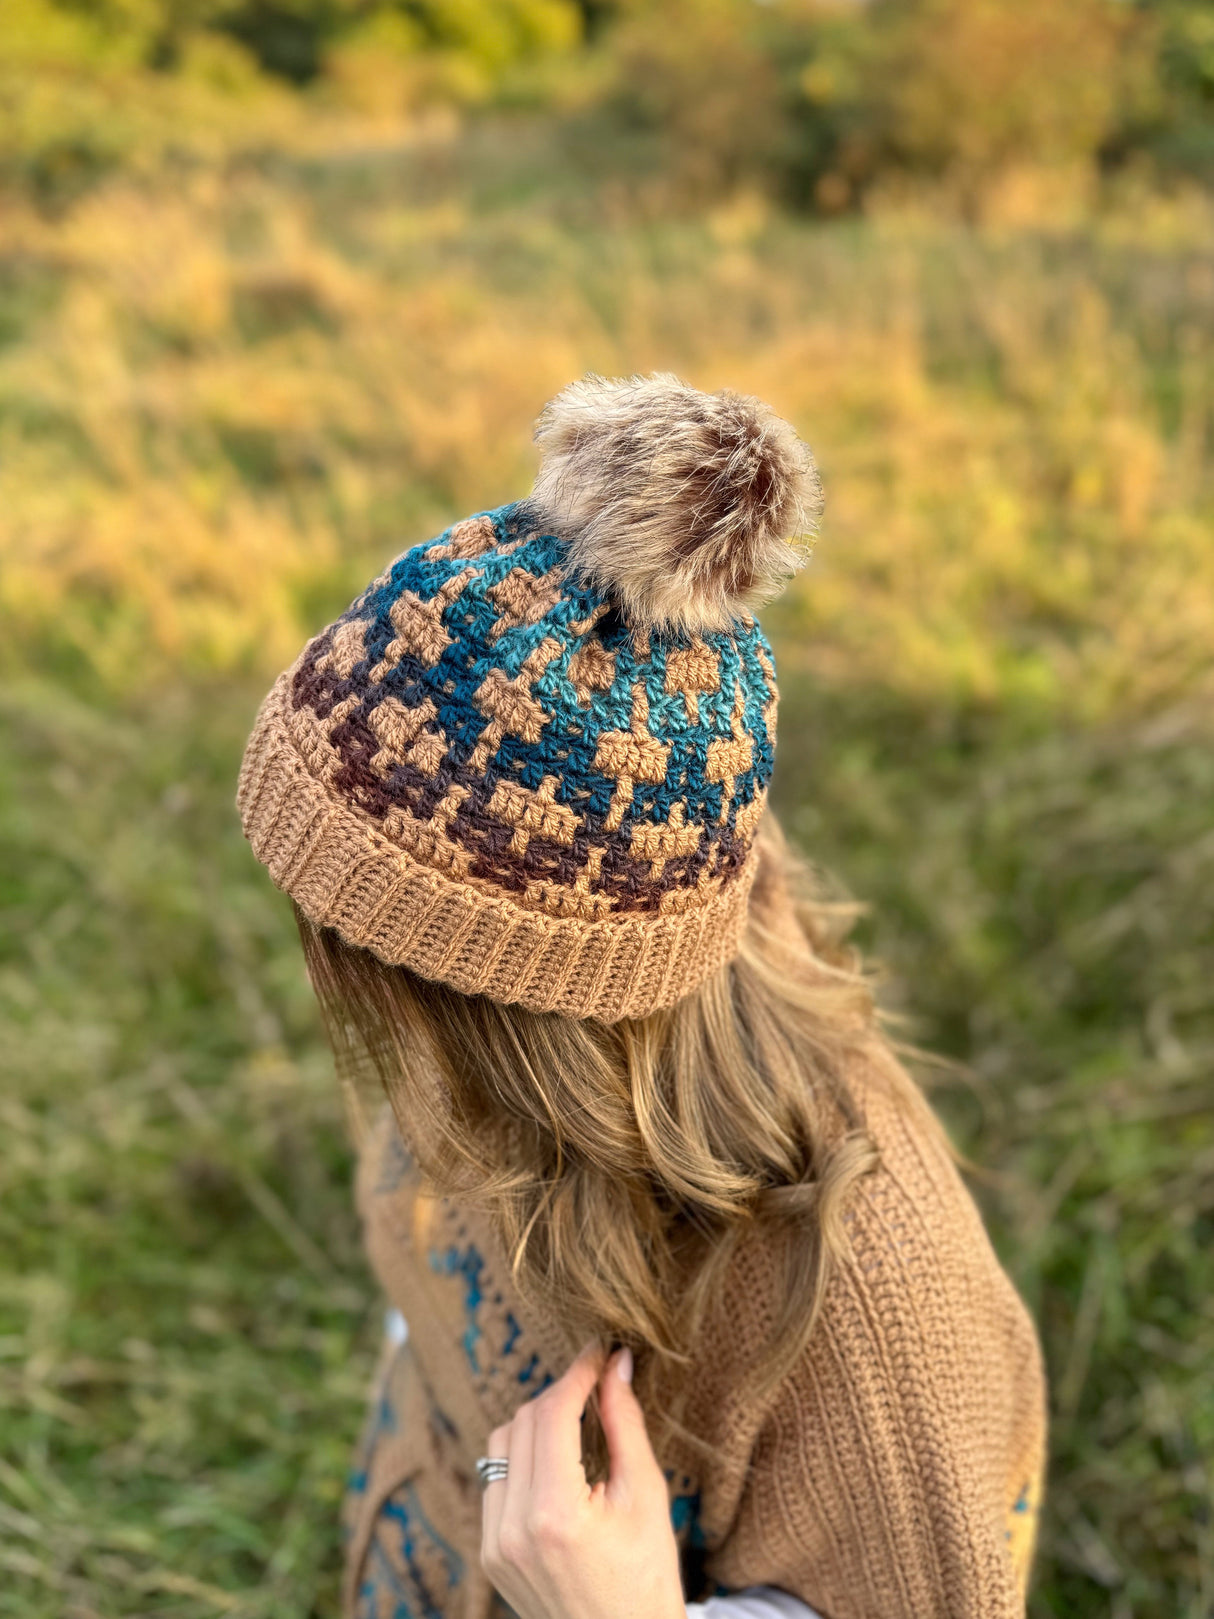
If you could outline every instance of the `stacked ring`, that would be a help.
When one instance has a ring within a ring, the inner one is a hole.
[[[481,1457],[476,1462],[475,1466],[478,1479],[482,1488],[487,1488],[491,1483],[504,1481],[507,1477],[508,1467],[508,1459],[496,1457]]]

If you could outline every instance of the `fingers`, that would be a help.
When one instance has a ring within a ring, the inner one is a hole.
[[[482,1507],[482,1561],[487,1565],[496,1558],[500,1534],[500,1528],[510,1475],[508,1471],[506,1480],[491,1483],[484,1489]],[[511,1424],[494,1429],[489,1437],[486,1455],[492,1457],[510,1458]]]
[[[508,1473],[502,1489],[504,1495],[498,1527],[498,1542],[500,1551],[509,1558],[512,1552],[523,1544],[531,1514],[535,1413],[534,1402],[528,1402],[517,1411],[509,1429],[510,1452]]]
[[[603,1369],[603,1353],[593,1344],[582,1351],[562,1377],[535,1399],[520,1407],[510,1424],[493,1430],[486,1455],[505,1457],[508,1463],[506,1480],[489,1484],[484,1493],[482,1520],[482,1564],[494,1580],[504,1570],[524,1564],[535,1541],[549,1542],[589,1492],[581,1462],[581,1417]]]
[[[606,1490],[607,1499],[621,1501],[635,1497],[639,1491],[648,1489],[661,1474],[649,1440],[643,1410],[631,1385],[632,1355],[630,1350],[624,1349],[613,1356],[602,1376],[600,1388],[599,1414],[608,1449],[609,1473]]]
[[[532,1474],[536,1492],[552,1498],[570,1501],[587,1489],[582,1463],[580,1420],[586,1404],[599,1379],[603,1363],[602,1351],[590,1344],[577,1357],[563,1376],[533,1402],[534,1424]]]

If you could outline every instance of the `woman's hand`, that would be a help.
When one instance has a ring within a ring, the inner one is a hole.
[[[604,1368],[600,1351],[590,1348],[582,1352],[561,1379],[519,1410],[510,1424],[491,1433],[487,1455],[509,1459],[507,1480],[490,1484],[483,1497],[482,1567],[519,1619],[685,1619],[677,1549],[670,1518],[666,1483],[649,1442],[643,1413],[631,1386],[631,1351],[619,1351]],[[596,1383],[600,1385],[600,1418],[608,1446],[609,1478],[589,1488],[581,1462],[580,1418]]]

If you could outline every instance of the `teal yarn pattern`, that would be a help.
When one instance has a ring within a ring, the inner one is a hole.
[[[746,864],[773,767],[777,693],[773,652],[754,619],[742,617],[729,630],[694,632],[631,626],[617,606],[586,585],[570,566],[567,545],[525,501],[475,515],[401,555],[303,654],[291,677],[290,701],[311,747],[300,750],[327,787],[416,860],[525,909],[598,921],[609,916],[692,910],[738,878]]]

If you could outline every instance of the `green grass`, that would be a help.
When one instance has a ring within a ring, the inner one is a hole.
[[[1214,1602],[1214,1124],[1210,1065],[1214,1056],[1214,818],[1214,763],[1208,714],[1196,701],[1140,722],[1084,731],[1017,727],[1014,716],[910,706],[885,692],[796,687],[785,700],[779,798],[792,833],[872,904],[862,935],[888,969],[886,995],[900,1034],[964,1065],[933,1077],[956,1139],[985,1173],[974,1178],[998,1246],[1041,1326],[1052,1387],[1052,1461],[1035,1613],[1200,1617]]]
[[[831,497],[819,564],[771,621],[784,670],[778,804],[797,840],[872,909],[862,928],[906,1037],[954,1062],[928,1073],[958,1139],[984,1171],[976,1180],[998,1247],[1040,1321],[1053,1387],[1053,1456],[1033,1619],[1204,1619],[1214,1608],[1214,767],[1210,716],[1211,544],[1208,243],[1191,220],[1000,234],[890,219],[819,227],[738,207],[707,219],[631,220],[579,192],[533,131],[517,162],[484,135],[447,146],[268,150],[259,159],[102,181],[52,214],[16,209],[0,230],[0,1233],[0,1610],[25,1619],[336,1615],[337,1501],[379,1338],[379,1305],[360,1256],[341,1108],[286,909],[242,843],[232,803],[241,745],[269,673],[395,549],[522,484],[529,416],[577,368],[675,368],[771,394],[812,433]]]
[[[344,1124],[283,906],[243,847],[231,805],[233,774],[249,693],[182,694],[125,717],[88,708],[45,686],[6,697],[0,807],[4,952],[0,978],[5,1054],[0,1355],[4,1461],[0,1469],[0,1613],[27,1616],[336,1612],[337,1504],[377,1341],[379,1314],[363,1271],[350,1202]]]
[[[86,706],[55,687],[33,685],[6,697],[0,821],[3,845],[4,1188],[3,1431],[0,1612],[23,1616],[335,1613],[336,1507],[378,1334],[378,1309],[359,1257],[340,1104],[320,1042],[287,912],[243,847],[229,800],[252,692],[232,687],[176,693],[123,714]],[[1214,1574],[1210,1472],[1214,1449],[1214,1133],[1210,1111],[1214,854],[1214,752],[1197,707],[1124,728],[1066,735],[1014,726],[1012,717],[910,705],[889,693],[792,682],[783,706],[779,805],[798,839],[873,904],[864,940],[883,959],[904,1035],[964,1061],[970,1077],[939,1076],[940,1100],[966,1149],[997,1178],[980,1188],[1001,1250],[1041,1323],[1054,1386],[1053,1468],[1035,1613],[1198,1617],[1208,1612]]]

